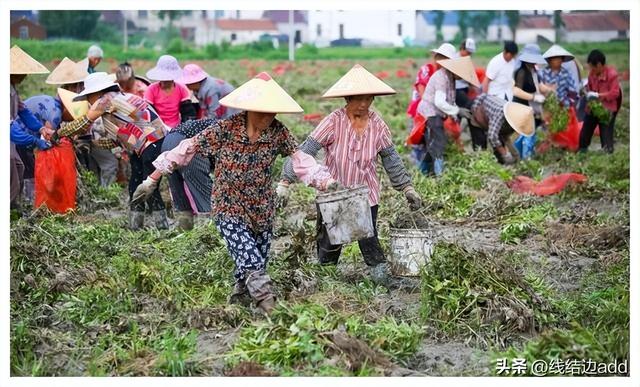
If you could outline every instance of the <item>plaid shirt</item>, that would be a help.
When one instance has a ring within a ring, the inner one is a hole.
[[[557,85],[556,92],[559,100],[565,107],[569,107],[575,104],[577,97],[577,93],[572,75],[568,70],[562,67],[556,72],[547,67],[539,71],[539,82],[547,84],[553,84]]]
[[[506,121],[504,115],[503,108],[507,101],[495,96],[486,94],[482,94],[475,99],[471,108],[472,112],[479,108],[483,109],[488,121],[488,138],[491,144],[494,148],[502,146],[499,136],[501,130]]]

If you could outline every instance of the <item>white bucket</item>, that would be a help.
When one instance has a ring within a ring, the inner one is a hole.
[[[390,229],[391,249],[391,256],[390,263],[392,274],[400,276],[418,276],[422,267],[424,267],[429,260],[433,250],[433,235],[431,231],[424,229]]]
[[[344,244],[374,236],[374,231],[370,205],[368,200],[369,190],[365,185],[334,192],[322,192],[317,195],[316,202],[318,204],[329,239],[332,244]]]

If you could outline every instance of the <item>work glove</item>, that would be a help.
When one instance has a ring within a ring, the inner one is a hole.
[[[511,165],[515,164],[516,161],[512,154],[507,150],[506,149],[506,153],[502,155],[502,159],[504,164],[507,165]]]
[[[459,108],[458,115],[461,118],[465,118],[469,120],[472,118],[472,113],[470,109],[464,108]]]
[[[588,100],[593,99],[597,99],[599,98],[599,94],[598,92],[590,91],[588,92],[587,92],[586,96]]]
[[[342,185],[339,181],[331,179],[331,181],[326,185],[325,189],[326,191],[333,192],[341,190],[346,189],[346,187]]]
[[[544,103],[545,99],[546,99],[545,96],[540,93],[535,93],[534,96],[533,101],[537,103]]]
[[[277,208],[282,208],[286,206],[288,202],[290,193],[289,187],[288,183],[284,182],[285,181],[281,181],[277,184],[276,191],[276,196],[277,194],[276,202]]]
[[[136,205],[140,203],[145,202],[152,194],[158,186],[158,181],[149,176],[137,187],[133,195],[131,200],[131,204]]]
[[[404,192],[405,197],[409,203],[409,207],[411,211],[415,211],[419,210],[422,206],[422,199],[412,186],[408,185],[410,186],[405,187]]]
[[[36,145],[39,150],[46,150],[51,148],[52,146],[52,144],[50,142],[43,139],[37,138],[39,139],[36,139],[34,144]]]

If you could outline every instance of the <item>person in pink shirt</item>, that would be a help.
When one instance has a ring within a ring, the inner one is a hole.
[[[379,157],[394,189],[403,193],[412,211],[418,210],[421,206],[421,199],[413,187],[411,178],[394,146],[389,128],[382,118],[370,108],[375,96],[395,94],[394,90],[363,67],[357,64],[323,95],[324,98],[345,97],[346,105],[326,116],[298,149],[314,158],[322,148],[325,153],[325,162],[331,177],[347,188],[365,184],[369,190],[369,200],[374,228],[374,236],[359,240],[358,244],[365,262],[370,268],[371,280],[385,286],[393,285],[388,264],[377,235],[376,222],[380,197],[380,184],[376,169]],[[317,251],[318,259],[321,264],[336,265],[343,246],[331,244],[326,227],[318,208],[317,215],[318,222]],[[297,180],[294,160],[286,160],[277,192],[282,204],[288,200],[288,185]]]
[[[159,58],[155,67],[149,70],[146,74],[149,79],[157,81],[153,83],[149,86],[144,94],[144,98],[151,103],[160,116],[163,122],[172,129],[182,122],[196,118],[196,112],[191,102],[190,97],[191,93],[185,85],[175,82],[176,79],[182,77],[183,73],[176,58],[170,55],[163,55]]]
[[[596,99],[600,101],[605,109],[609,111],[609,122],[599,122],[587,106],[586,114],[580,134],[579,143],[579,148],[580,152],[586,152],[590,144],[596,126],[600,126],[600,136],[602,149],[607,153],[613,153],[614,137],[614,126],[616,117],[622,102],[622,94],[617,72],[614,68],[606,64],[606,56],[599,50],[592,50],[588,56],[587,60],[590,70],[588,77],[587,92],[586,96],[587,100]]]

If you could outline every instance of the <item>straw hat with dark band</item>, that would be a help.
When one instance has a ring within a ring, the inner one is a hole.
[[[506,120],[511,127],[518,133],[528,137],[532,136],[535,132],[535,125],[533,109],[529,106],[514,102],[508,102],[503,105],[503,110]]]
[[[322,98],[344,97],[358,95],[389,95],[397,93],[394,89],[372,74],[359,64],[356,64],[341,78],[323,94]]]
[[[242,110],[249,111],[267,113],[300,113],[304,111],[296,102],[276,81],[272,79],[268,73],[262,72],[233,91],[219,101],[221,105]]]
[[[441,66],[476,87],[480,87],[480,83],[475,71],[473,64],[469,56],[447,59],[437,61]]]
[[[59,64],[50,74],[45,81],[47,84],[58,85],[72,84],[82,82],[89,75],[86,66],[83,66],[82,62],[77,63],[65,57]]]
[[[77,94],[66,89],[58,88],[57,91],[61,101],[64,106],[74,119],[77,119],[81,117],[86,114],[89,108],[89,104],[86,100],[78,101],[74,102],[73,100],[77,95]]]
[[[30,56],[19,47],[16,45],[10,49],[10,74],[17,74],[15,75],[24,74],[46,74],[50,72],[47,68]]]

